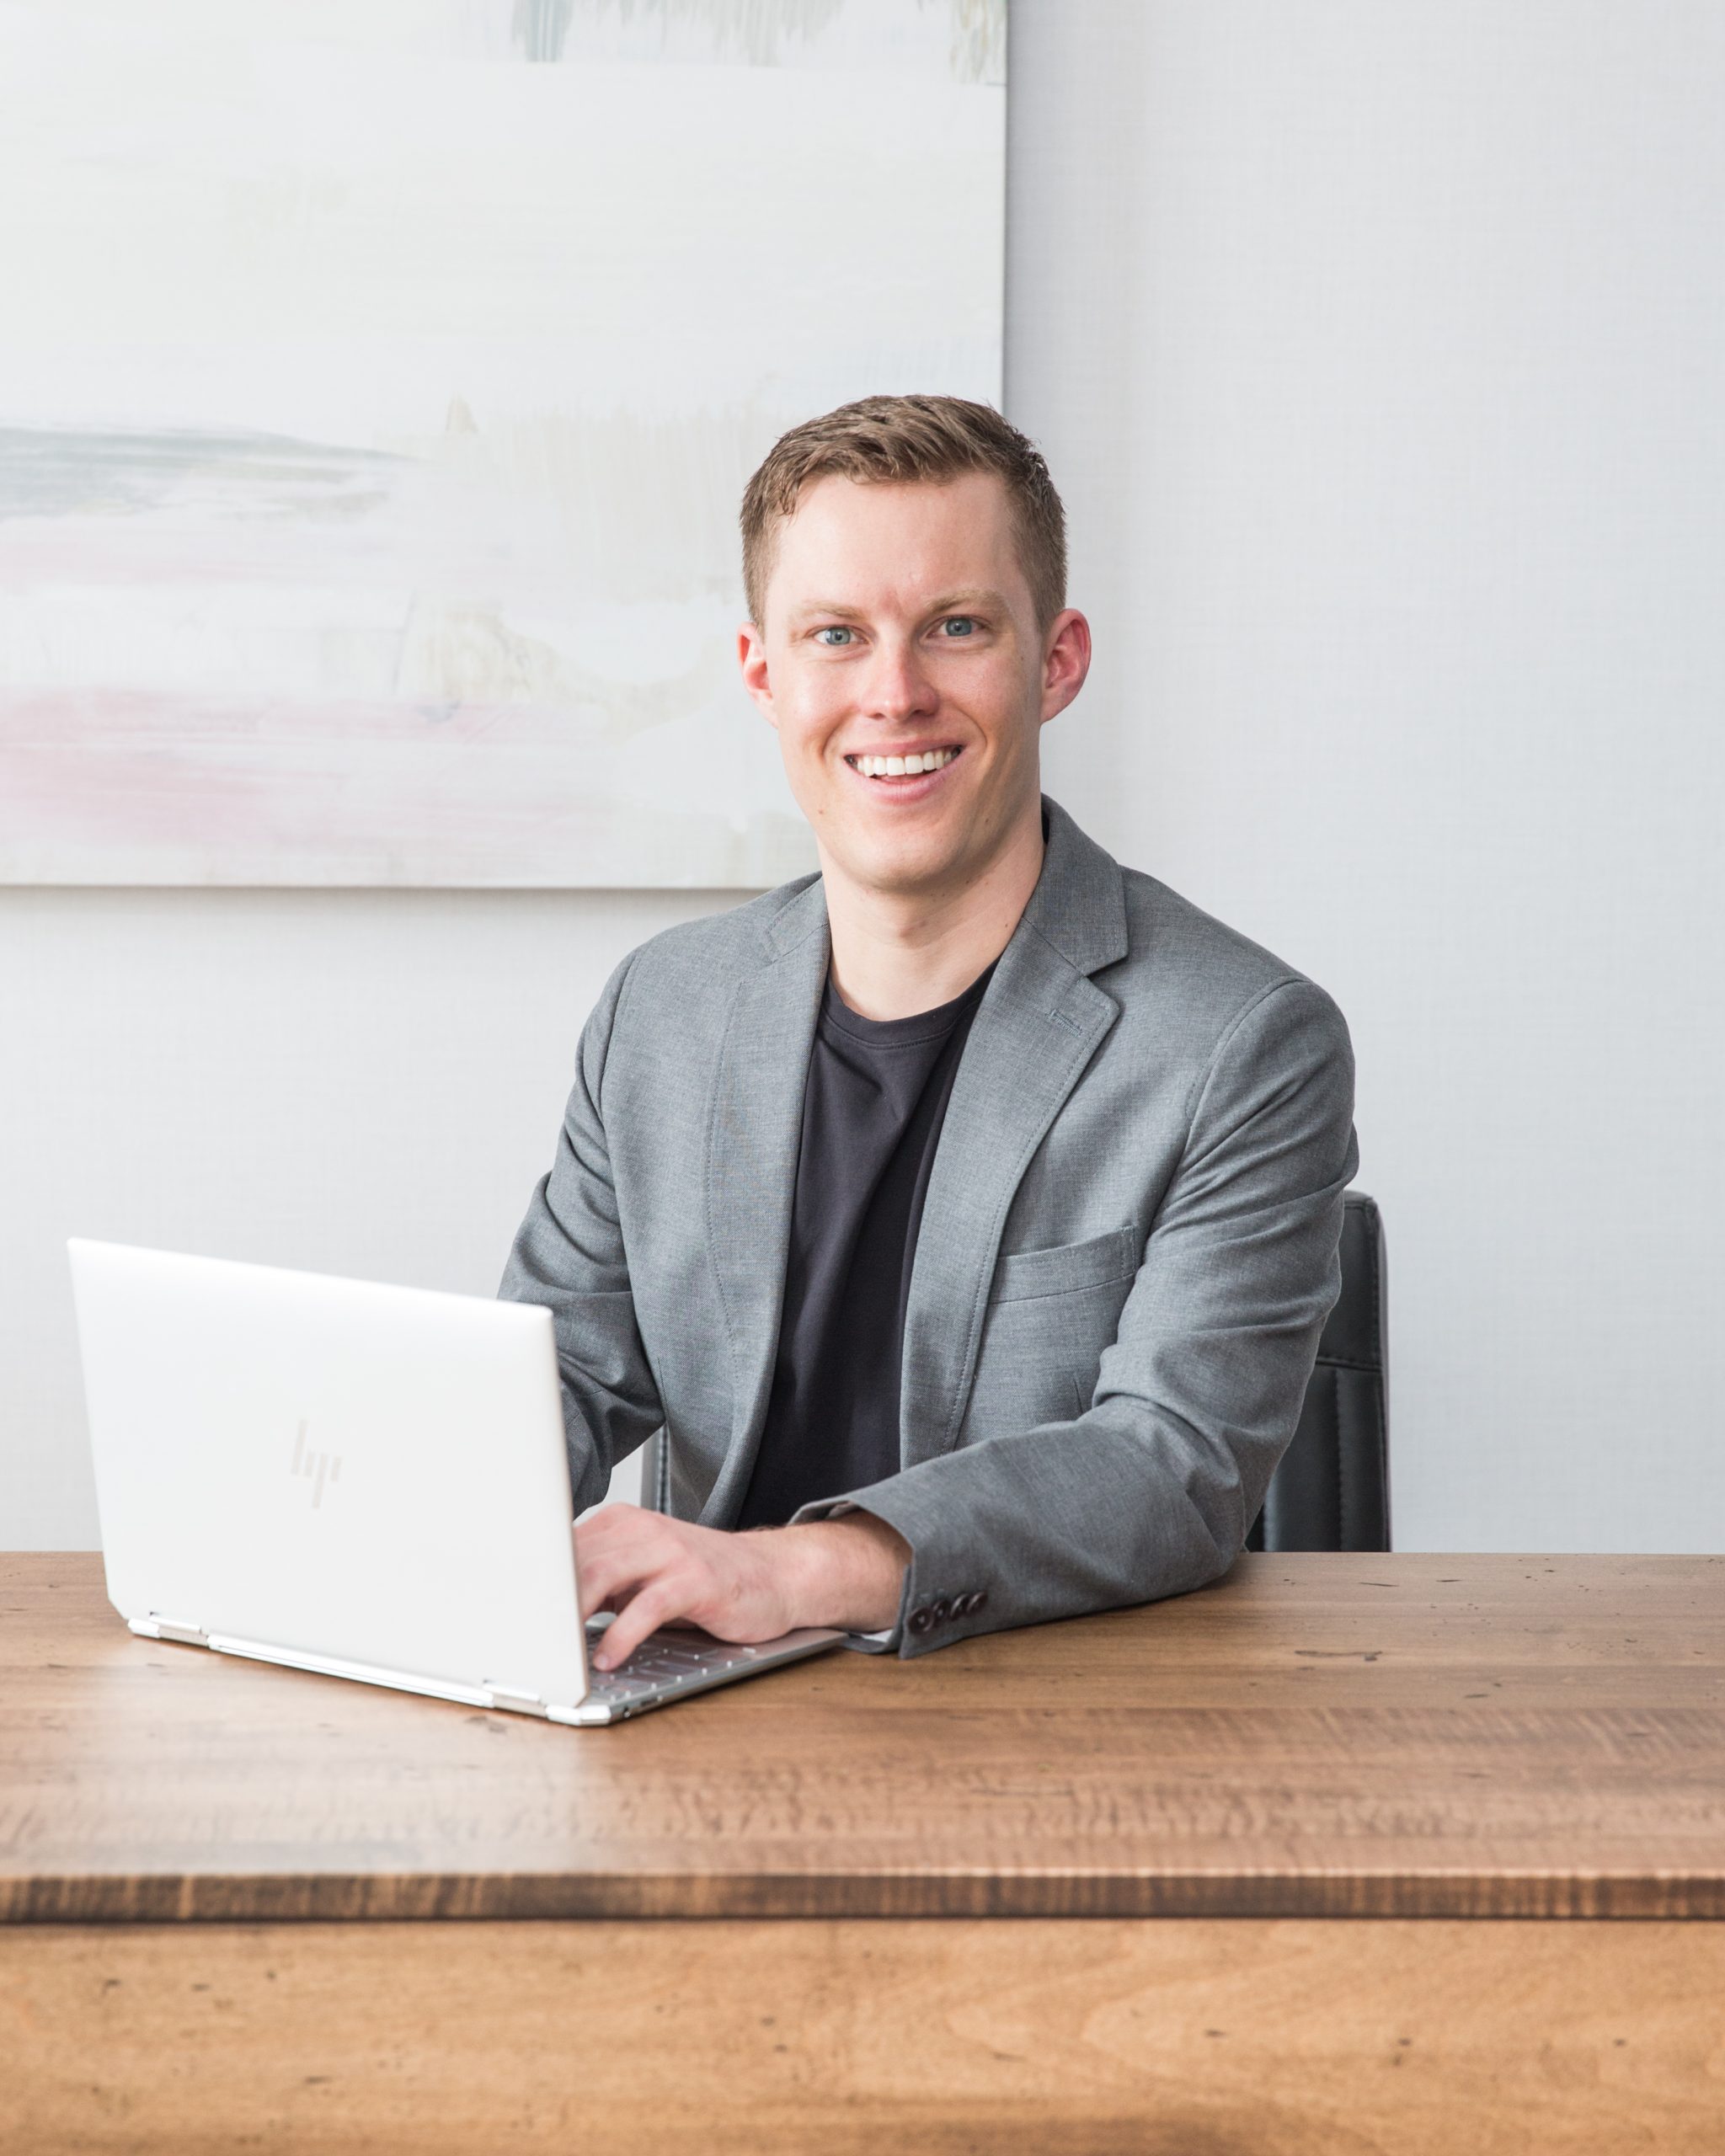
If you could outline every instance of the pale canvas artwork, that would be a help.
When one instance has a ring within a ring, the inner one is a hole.
[[[61,883],[761,887],[813,865],[772,735],[737,680],[738,500],[747,475],[784,427],[855,396],[921,389],[1000,402],[1006,0],[19,0],[0,3],[0,881]]]

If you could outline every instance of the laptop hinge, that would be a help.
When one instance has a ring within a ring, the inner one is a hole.
[[[409,1691],[482,1708],[491,1704],[489,1691],[462,1684],[300,1650],[218,1634],[209,1637],[208,1645],[215,1651],[243,1658]]]
[[[127,1620],[129,1628],[138,1636],[167,1640],[180,1643],[206,1646],[209,1644],[207,1633],[201,1628],[181,1624],[165,1619],[152,1612],[147,1618]]]
[[[486,1687],[494,1705],[499,1708],[545,1717],[547,1712],[547,1704],[542,1698],[488,1683]]]
[[[129,1629],[139,1636],[206,1647],[244,1658],[261,1660],[320,1673],[358,1679],[482,1707],[489,1705],[547,1718],[547,1704],[538,1696],[489,1684],[475,1687],[225,1636],[210,1636],[202,1628],[176,1623],[152,1612],[147,1618],[127,1620]]]

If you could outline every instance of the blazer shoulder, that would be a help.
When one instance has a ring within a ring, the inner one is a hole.
[[[1097,979],[1127,1009],[1141,1003],[1155,1007],[1165,1020],[1172,1005],[1199,1029],[1223,1031],[1263,999],[1280,990],[1296,991],[1290,1000],[1341,1022],[1341,1014],[1326,991],[1292,964],[1144,872],[1122,868],[1130,943],[1127,956]]]
[[[657,1001],[675,997],[673,1006],[686,1008],[689,998],[702,1004],[717,991],[728,994],[738,979],[759,969],[783,942],[814,931],[824,924],[825,912],[818,874],[810,873],[736,906],[665,929],[635,948],[624,963],[628,1001],[643,990]]]

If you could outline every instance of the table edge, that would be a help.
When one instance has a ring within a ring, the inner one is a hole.
[[[1382,1871],[1300,1876],[1210,1873],[681,1874],[161,1874],[144,1876],[51,1875],[0,1878],[0,1925],[510,1920],[1232,1918],[1719,1921],[1725,1919],[1725,1874]]]

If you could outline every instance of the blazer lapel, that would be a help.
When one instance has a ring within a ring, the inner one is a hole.
[[[725,1460],[701,1514],[702,1524],[723,1525],[734,1515],[753,1470],[770,1394],[787,1261],[808,1062],[830,956],[824,890],[817,878],[786,905],[767,930],[763,963],[738,987],[720,1053],[708,1119],[706,1184],[708,1238],[719,1288],[733,1397],[733,1423]]]
[[[1049,801],[1049,836],[1042,876],[976,1014],[950,1097],[924,1205],[906,1310],[901,1380],[901,1464],[906,1467],[951,1449],[962,1423],[1002,1232],[1013,1196],[1034,1153],[1119,1012],[1118,1004],[1087,976],[1127,952],[1124,898],[1118,865]]]

